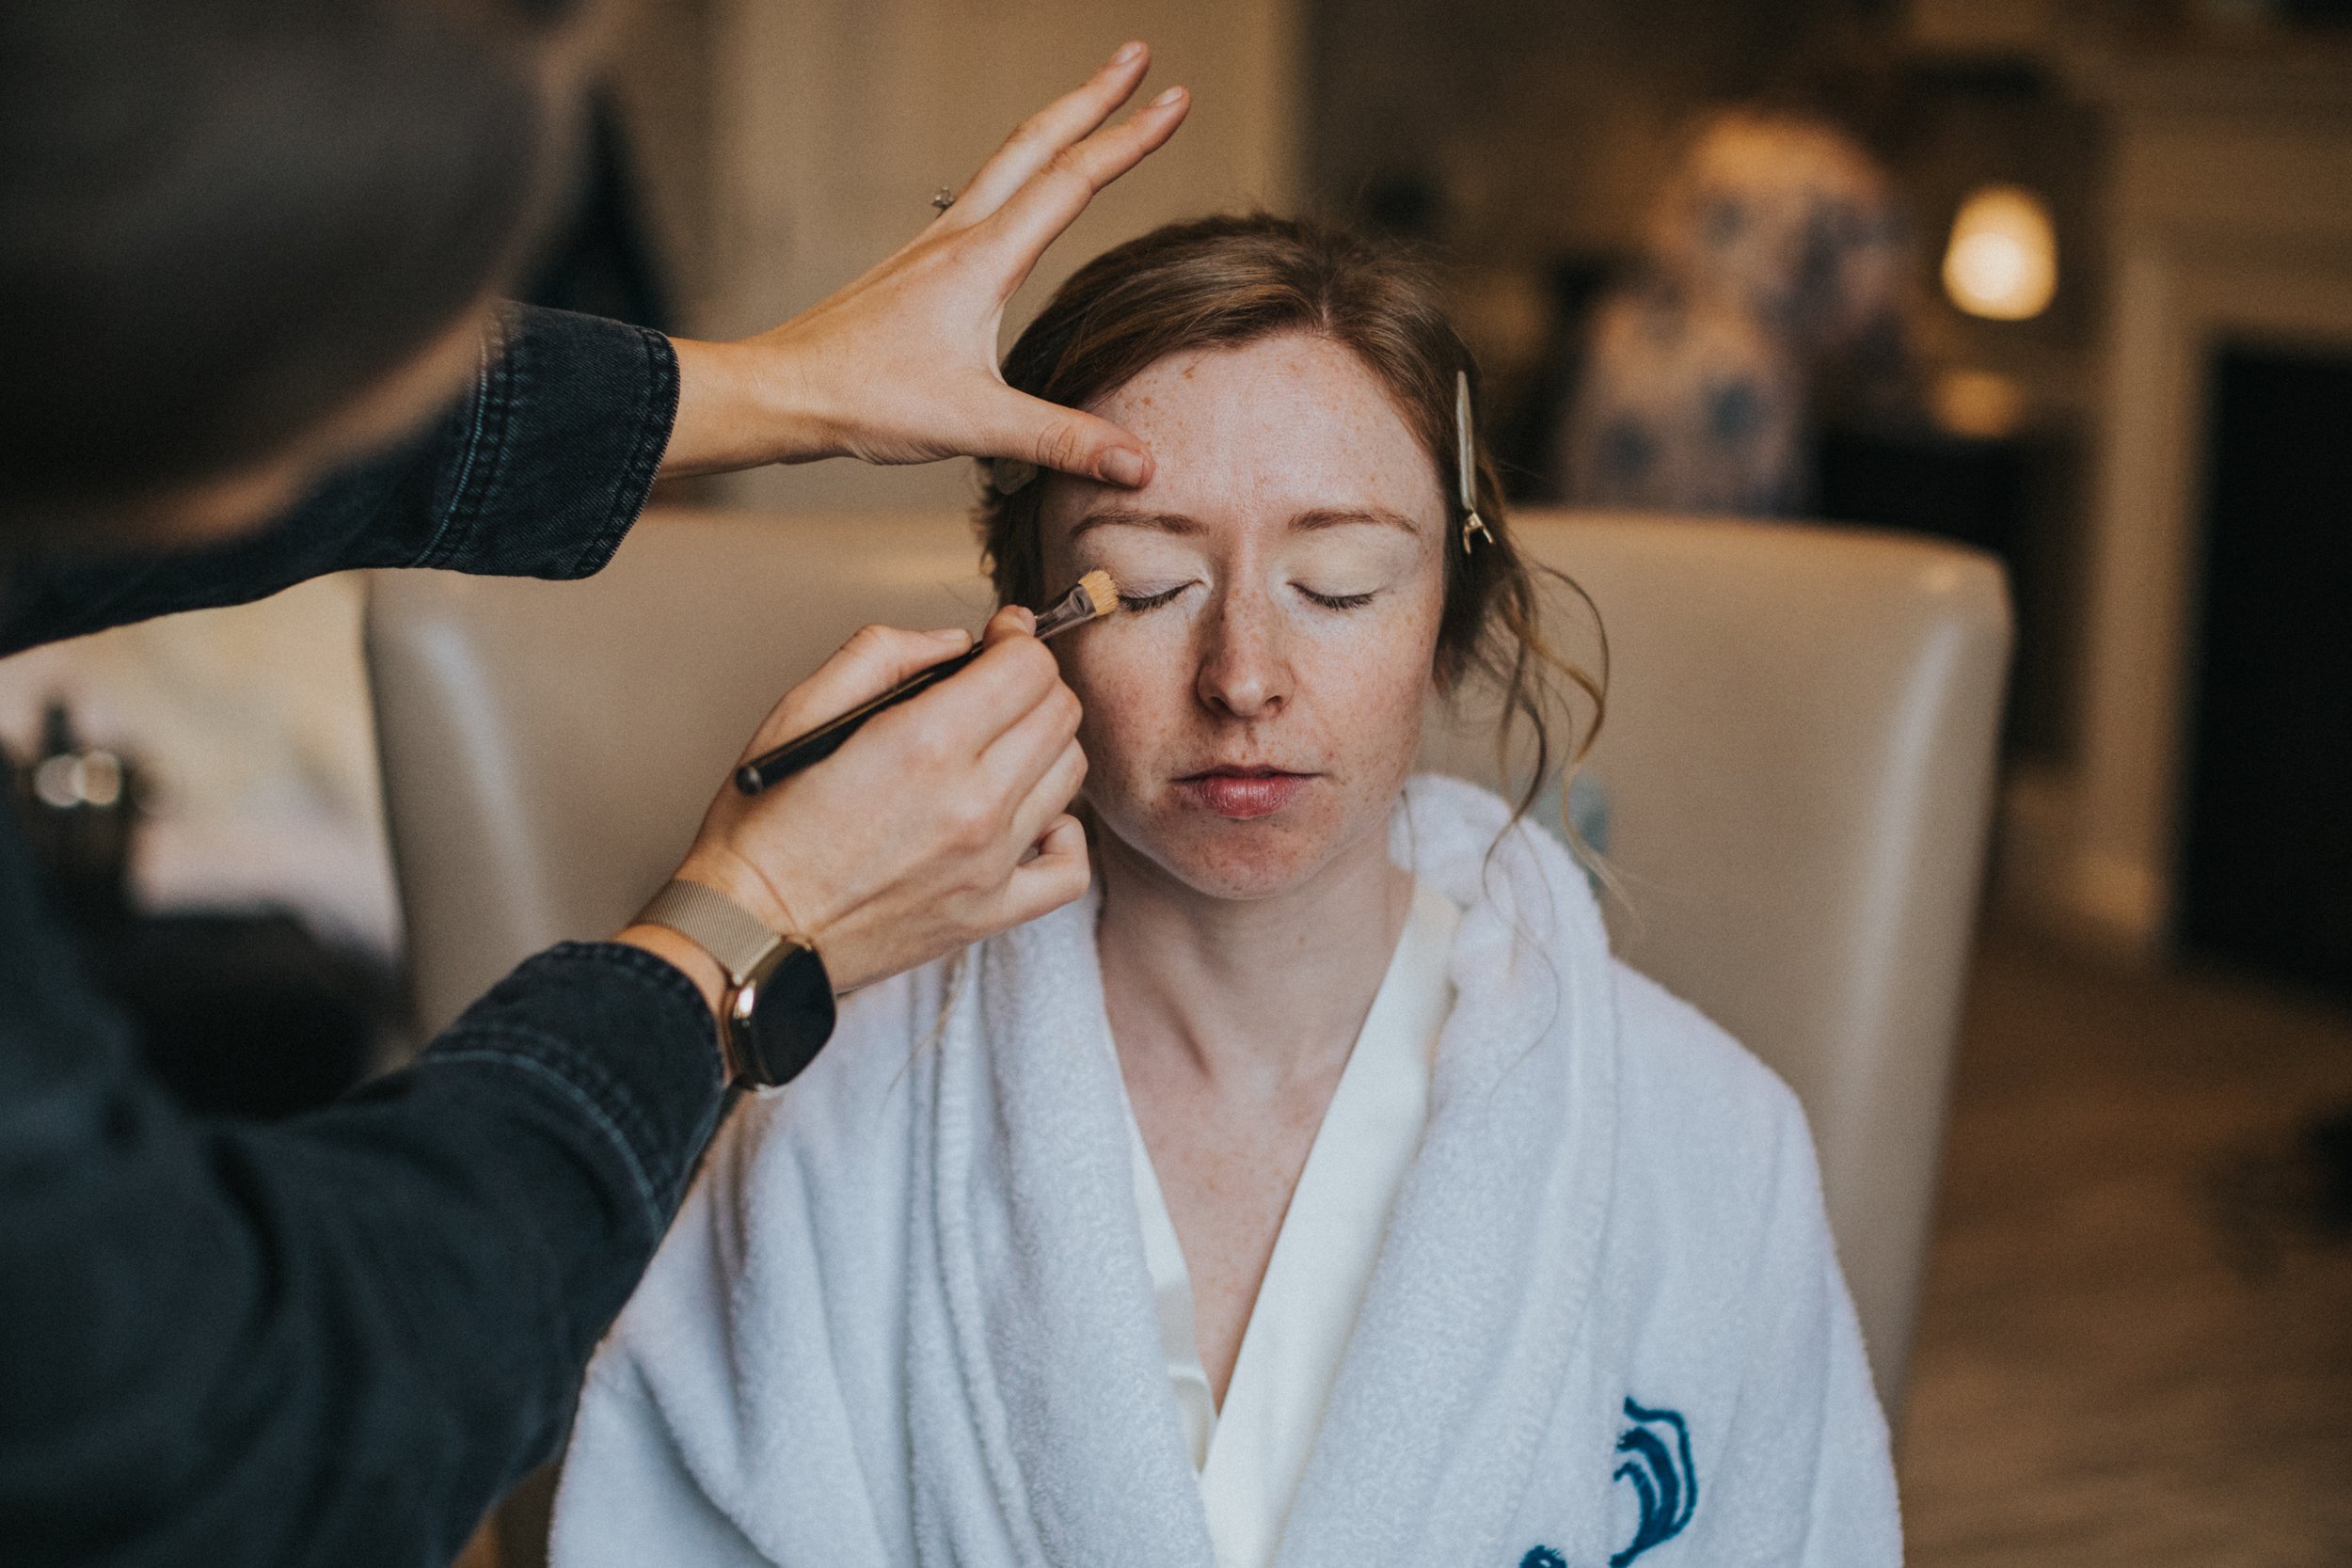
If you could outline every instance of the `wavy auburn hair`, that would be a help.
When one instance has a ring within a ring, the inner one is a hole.
[[[1539,574],[1585,597],[1570,578],[1528,562],[1514,542],[1495,466],[1482,441],[1474,453],[1476,509],[1494,535],[1462,550],[1454,410],[1456,373],[1468,373],[1475,408],[1482,380],[1471,354],[1443,311],[1433,278],[1408,256],[1318,223],[1261,214],[1168,225],[1102,254],[1072,276],[1016,341],[1002,368],[1011,388],[1067,406],[1088,406],[1170,354],[1239,345],[1287,333],[1311,333],[1350,349],[1385,388],[1438,473],[1448,505],[1444,597],[1432,673],[1450,698],[1476,676],[1500,694],[1504,720],[1496,736],[1501,777],[1509,778],[1513,736],[1523,728],[1534,744],[1534,772],[1515,806],[1523,815],[1556,767],[1573,767],[1588,750],[1605,711],[1605,669],[1596,676],[1555,652],[1542,634]],[[1040,482],[1000,491],[983,465],[984,489],[975,515],[999,602],[1043,608]],[[1566,711],[1565,685],[1591,699],[1592,722],[1564,739],[1553,732]]]

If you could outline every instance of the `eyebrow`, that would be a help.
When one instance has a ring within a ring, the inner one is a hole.
[[[1111,508],[1087,514],[1073,524],[1072,539],[1094,529],[1113,526],[1136,527],[1177,535],[1192,535],[1204,531],[1203,524],[1184,515]],[[1384,507],[1361,508],[1317,508],[1295,515],[1287,524],[1293,531],[1309,531],[1353,525],[1366,525],[1395,529],[1413,535],[1420,531],[1409,519]]]

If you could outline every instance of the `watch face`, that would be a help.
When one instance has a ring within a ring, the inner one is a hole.
[[[739,1080],[755,1087],[786,1085],[810,1063],[830,1037],[834,1023],[834,997],[820,958],[813,950],[787,942],[779,946],[748,975],[730,1000],[728,1029]]]

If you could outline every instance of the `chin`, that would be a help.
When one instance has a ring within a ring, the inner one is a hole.
[[[1168,872],[1202,895],[1235,901],[1249,901],[1284,895],[1311,879],[1327,857],[1291,856],[1276,857],[1254,855],[1193,855],[1181,860],[1154,856]]]
[[[1285,821],[1279,816],[1249,821],[1230,821],[1179,807],[1172,821],[1147,819],[1139,832],[1114,829],[1128,847],[1179,882],[1205,896],[1240,901],[1266,898],[1287,893],[1311,880],[1338,852],[1340,834],[1335,824],[1310,820]]]

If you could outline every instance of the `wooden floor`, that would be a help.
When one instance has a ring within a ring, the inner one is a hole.
[[[2013,934],[1994,934],[1981,950],[1961,1059],[1940,1212],[1899,1455],[1914,1568],[2352,1565],[2352,1238],[2333,1227],[2302,1127],[2352,1106],[2352,1014],[2215,977],[2151,977],[2109,973]]]

